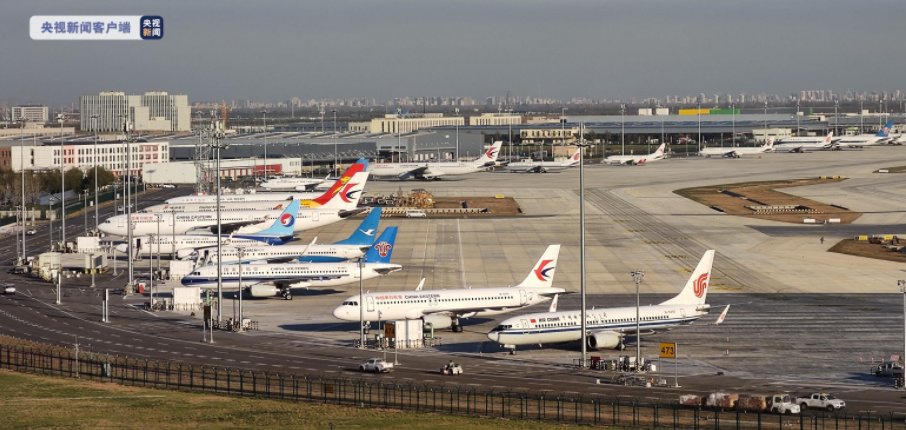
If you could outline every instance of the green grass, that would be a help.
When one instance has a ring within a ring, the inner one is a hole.
[[[491,429],[540,429],[557,428],[568,429],[581,427],[528,421],[465,417],[446,415],[336,406],[317,403],[265,400],[148,389],[62,378],[46,377],[0,370],[0,428],[28,428],[107,429],[112,428],[195,429],[246,428],[262,429],[277,428],[320,429],[430,429],[434,430]]]

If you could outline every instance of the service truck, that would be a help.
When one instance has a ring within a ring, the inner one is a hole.
[[[874,366],[873,366],[870,371],[872,373],[876,376],[885,377],[899,377],[901,378],[904,374],[904,368],[899,362],[895,361],[887,361]]]
[[[781,414],[799,414],[801,410],[800,406],[794,402],[789,394],[781,393],[770,395],[740,395],[737,400],[736,404],[737,410],[757,412],[769,412]]]
[[[807,396],[799,397],[796,399],[796,403],[798,403],[803,410],[808,408],[823,409],[832,412],[836,410],[840,410],[845,408],[845,402],[831,394],[817,392],[819,393],[813,393]]]
[[[360,365],[360,370],[364,372],[369,372],[378,373],[389,372],[393,370],[394,364],[386,361],[380,358],[371,358],[366,361]]]

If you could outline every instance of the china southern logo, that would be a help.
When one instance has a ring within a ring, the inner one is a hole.
[[[393,247],[394,246],[384,240],[374,245],[374,249],[377,251],[379,256],[383,258],[383,257],[387,257],[388,254]]]

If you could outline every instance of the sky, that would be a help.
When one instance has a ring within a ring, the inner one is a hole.
[[[380,101],[399,96],[468,96],[478,98],[504,94],[565,99],[573,97],[618,98],[725,93],[764,93],[785,95],[803,89],[875,91],[900,89],[906,60],[899,47],[906,10],[906,0],[400,0],[163,0],[159,1],[31,0],[0,5],[0,103],[77,104],[79,96],[110,89],[135,93],[157,90],[189,94],[190,101],[244,99],[267,101],[329,97],[373,97]],[[29,38],[28,21],[32,15],[162,15],[165,21],[165,37],[159,41],[34,41]]]

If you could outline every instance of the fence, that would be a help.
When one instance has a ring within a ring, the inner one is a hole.
[[[375,407],[424,412],[633,428],[710,429],[893,430],[906,429],[903,414],[871,415],[865,416],[824,413],[816,415],[783,415],[712,410],[626,398],[541,394],[519,391],[480,390],[461,386],[436,386],[355,378],[328,378],[172,362],[110,355],[0,339],[0,367],[16,371],[85,379],[136,386],[263,398],[310,401],[358,407]]]

